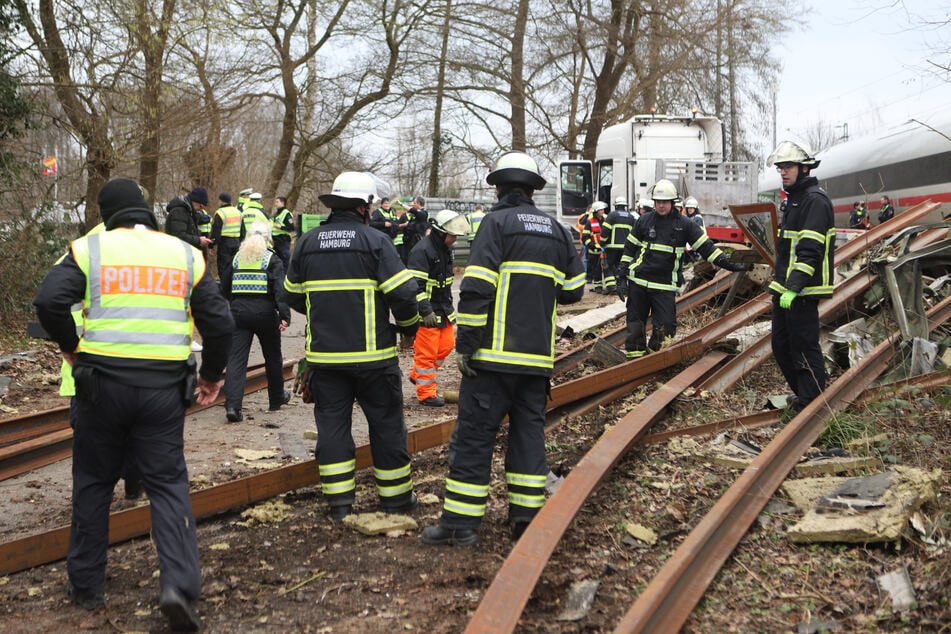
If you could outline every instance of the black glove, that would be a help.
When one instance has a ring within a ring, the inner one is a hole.
[[[721,256],[716,259],[714,263],[719,267],[732,272],[748,271],[752,269],[752,265],[747,263],[735,263],[722,254]]]
[[[471,359],[471,355],[457,353],[457,365],[459,370],[464,376],[472,378],[477,376],[477,371],[470,366]]]
[[[439,317],[434,312],[423,316],[422,319],[422,325],[428,328],[437,328],[439,325]]]
[[[616,292],[618,296],[622,301],[626,301],[628,293],[628,280],[626,275],[620,276],[616,279]]]

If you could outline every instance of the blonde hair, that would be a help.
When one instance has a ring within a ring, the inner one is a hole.
[[[240,264],[245,265],[250,264],[261,259],[264,255],[271,241],[271,223],[260,221],[255,221],[251,225],[245,238],[241,243],[237,253]]]

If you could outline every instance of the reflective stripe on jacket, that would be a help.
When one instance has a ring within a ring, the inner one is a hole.
[[[769,290],[780,295],[786,290],[796,291],[799,295],[820,298],[831,297],[833,293],[835,228],[833,207],[828,195],[820,188],[816,177],[809,177],[790,187],[781,209],[782,217],[777,234],[776,257],[773,281],[769,284]]]
[[[221,229],[221,237],[234,238],[239,238],[240,236],[242,221],[242,214],[235,206],[228,205],[220,207],[216,211],[216,216],[220,217],[222,222]]]
[[[268,250],[264,253],[263,257],[244,266],[241,266],[240,255],[235,255],[232,264],[233,269],[231,295],[256,294],[268,294],[268,278],[267,271],[273,252]]]

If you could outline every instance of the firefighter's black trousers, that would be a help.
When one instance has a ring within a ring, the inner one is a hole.
[[[824,360],[820,346],[820,326],[818,314],[818,299],[796,297],[789,309],[782,309],[778,302],[778,296],[774,294],[772,310],[772,332],[771,343],[773,354],[789,386],[798,398],[797,409],[801,409],[813,400],[826,388],[826,374]]]

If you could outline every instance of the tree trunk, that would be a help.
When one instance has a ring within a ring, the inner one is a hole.
[[[445,87],[446,68],[450,29],[451,9],[451,0],[446,0],[445,12],[442,31],[442,38],[437,80],[432,141],[430,172],[427,193],[430,197],[435,196],[439,193],[440,165],[442,153],[442,128],[441,124],[443,104],[443,95]]]

